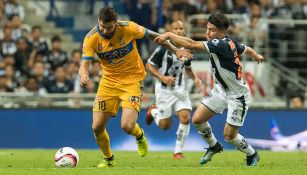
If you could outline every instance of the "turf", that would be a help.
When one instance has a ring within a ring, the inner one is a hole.
[[[204,166],[199,166],[198,161],[203,153],[199,152],[189,152],[185,153],[186,159],[177,161],[172,160],[172,152],[150,152],[147,157],[142,158],[138,156],[136,152],[128,152],[118,151],[114,152],[116,163],[115,168],[99,169],[95,167],[99,162],[101,158],[101,153],[97,150],[77,150],[80,157],[79,165],[75,168],[67,168],[59,169],[54,167],[54,155],[57,150],[39,149],[29,149],[25,150],[17,149],[0,149],[0,174],[3,175],[39,175],[43,174],[70,175],[92,174],[133,175],[178,175],[191,174],[195,175],[199,174],[210,175],[281,175],[302,175],[307,174],[307,152],[301,152],[281,153],[265,151],[260,151],[261,160],[256,167],[248,167],[244,166],[245,160],[244,154],[238,151],[225,151],[215,156],[211,162]]]

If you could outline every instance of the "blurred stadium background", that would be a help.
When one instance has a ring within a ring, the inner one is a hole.
[[[204,35],[208,14],[218,12],[225,13],[231,20],[230,36],[254,48],[265,56],[266,62],[260,65],[253,62],[249,58],[243,57],[243,65],[245,78],[251,89],[252,99],[250,110],[245,124],[241,130],[246,137],[269,138],[268,118],[275,118],[287,135],[306,129],[307,117],[306,105],[307,63],[307,0],[302,0],[18,0],[0,0],[0,119],[0,148],[58,148],[64,146],[68,146],[80,148],[97,148],[91,130],[91,108],[102,71],[98,62],[93,62],[90,72],[91,82],[86,88],[79,87],[78,68],[81,57],[81,50],[83,37],[97,22],[97,15],[100,8],[106,5],[112,6],[118,11],[120,20],[132,20],[150,29],[161,33],[169,30],[170,20],[181,19],[185,21],[187,25],[188,36],[196,40],[206,40]],[[147,133],[154,150],[172,150],[175,141],[176,121],[172,130],[165,133],[152,126],[145,126],[144,118],[146,107],[154,103],[154,79],[149,73],[145,80],[145,92],[139,121]],[[207,95],[213,84],[212,76],[209,69],[208,56],[202,53],[195,53],[196,57],[192,64],[194,69],[203,82],[203,89],[197,92],[191,84],[191,97],[195,108],[203,97]],[[110,120],[109,127],[113,148],[127,150],[136,149],[132,139],[121,132],[114,132],[120,129],[119,121],[120,117]],[[187,150],[202,150],[204,144],[193,128],[186,146]],[[139,40],[139,50],[145,63],[147,59],[156,46],[154,43],[143,40]],[[223,140],[222,129],[225,119],[225,114],[220,117],[213,118],[212,125],[220,140]]]

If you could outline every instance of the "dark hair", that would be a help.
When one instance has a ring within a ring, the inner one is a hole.
[[[217,27],[218,29],[227,30],[230,24],[228,18],[223,14],[215,13],[217,14],[211,14],[209,17],[208,22],[209,22]]]
[[[111,7],[104,7],[100,9],[99,14],[99,20],[103,22],[106,22],[117,21],[118,17],[117,16],[117,12]]]
[[[34,25],[31,30],[33,31],[36,30],[42,30],[42,27],[38,25]]]
[[[57,35],[56,35],[52,37],[51,41],[52,43],[57,42],[61,42],[62,41],[60,37]]]

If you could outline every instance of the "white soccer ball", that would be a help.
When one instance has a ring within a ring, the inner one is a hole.
[[[74,149],[70,147],[63,147],[56,152],[55,157],[55,163],[56,167],[60,168],[65,167],[67,167],[72,168],[77,166],[79,161],[79,157],[78,154],[75,149]]]

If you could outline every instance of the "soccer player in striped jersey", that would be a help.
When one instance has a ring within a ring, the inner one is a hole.
[[[153,120],[161,129],[166,130],[170,128],[172,124],[172,108],[174,108],[176,114],[180,122],[176,134],[176,144],[173,156],[173,159],[177,160],[184,158],[182,151],[186,140],[189,134],[190,128],[190,115],[192,108],[191,102],[189,97],[189,93],[186,89],[185,84],[185,71],[189,77],[193,79],[197,88],[200,88],[201,84],[201,80],[196,76],[191,67],[191,61],[183,62],[177,59],[176,55],[170,51],[160,46],[152,53],[146,65],[146,69],[157,78],[155,85],[155,89],[156,103],[148,108],[146,118],[146,123],[151,124]],[[185,25],[181,20],[177,20],[171,23],[171,32],[172,32],[181,36],[185,36]]]
[[[138,154],[143,157],[147,155],[148,146],[144,131],[136,122],[139,112],[143,85],[142,81],[146,75],[145,69],[137,49],[136,43],[136,39],[147,38],[153,41],[159,34],[143,27],[131,21],[118,21],[117,13],[112,7],[105,7],[100,10],[98,18],[98,23],[84,38],[82,59],[79,70],[80,82],[81,86],[86,86],[89,81],[89,74],[88,70],[91,63],[94,58],[94,53],[99,57],[99,61],[102,67],[103,72],[97,92],[93,109],[93,118],[92,127],[96,141],[104,156],[104,160],[97,166],[101,168],[114,167],[114,156],[111,150],[109,136],[106,129],[106,125],[111,116],[116,116],[121,103],[122,110],[121,126],[125,132],[135,137],[138,148]],[[192,57],[191,53],[185,50],[178,49],[168,42],[163,42],[162,45],[177,54],[178,58],[182,58],[183,56]]]
[[[227,119],[224,128],[224,137],[225,141],[233,145],[247,155],[246,162],[246,166],[255,166],[259,160],[259,156],[256,150],[251,147],[246,141],[243,136],[238,133],[239,128],[243,125],[248,108],[250,96],[250,91],[242,76],[242,67],[239,59],[239,55],[246,54],[258,63],[264,60],[263,56],[259,55],[251,48],[239,43],[227,36],[227,32],[229,25],[229,20],[224,14],[213,14],[209,16],[206,33],[208,41],[195,41],[189,38],[180,36],[169,32],[161,35],[154,40],[158,43],[163,43],[168,39],[182,47],[193,50],[198,50],[210,53],[210,57],[211,69],[215,76],[215,83],[214,87],[210,92],[208,96],[204,98],[192,117],[192,121],[199,133],[209,146],[204,156],[200,160],[200,164],[206,164],[217,153],[223,151],[223,147],[216,139],[208,122],[208,120],[216,114],[221,114],[228,107]]]

